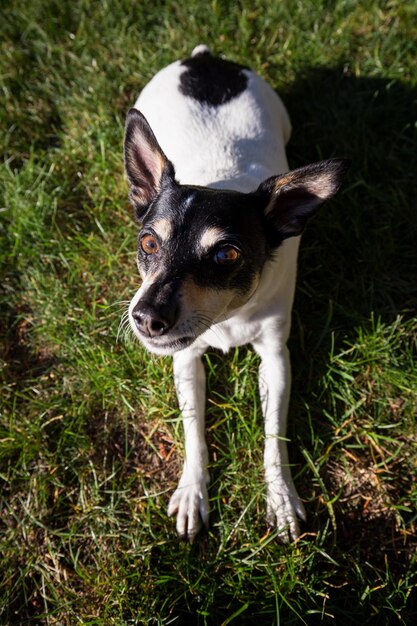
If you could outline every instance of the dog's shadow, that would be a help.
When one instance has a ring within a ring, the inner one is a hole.
[[[289,436],[298,443],[304,435],[307,449],[310,436],[304,405],[313,406],[319,419],[313,425],[323,440],[328,441],[332,431],[320,408],[321,382],[328,366],[331,349],[336,353],[357,339],[359,328],[370,328],[372,318],[389,325],[400,315],[406,318],[415,315],[417,310],[417,204],[416,200],[417,144],[417,91],[399,81],[376,78],[357,78],[346,68],[338,67],[333,69],[312,69],[303,74],[286,93],[281,93],[291,116],[293,131],[287,150],[291,168],[334,156],[348,156],[352,161],[351,169],[339,194],[320,209],[320,213],[309,225],[303,237],[300,250],[298,279],[290,344],[293,378]],[[387,546],[396,534],[394,515],[376,516],[374,522],[360,519],[349,528],[340,512],[338,540],[352,540],[351,533],[355,525],[357,539],[372,562],[387,553],[375,548],[375,537]],[[290,454],[299,466],[306,463],[295,444]]]
[[[309,223],[300,246],[298,278],[293,317],[293,329],[290,344],[293,368],[293,395],[315,392],[316,383],[327,364],[331,346],[336,353],[346,340],[355,339],[358,328],[369,325],[372,317],[388,324],[399,315],[410,317],[417,313],[417,212],[416,189],[417,154],[417,90],[398,81],[376,78],[356,78],[344,66],[331,69],[311,69],[298,78],[287,92],[281,93],[291,116],[293,131],[287,150],[291,168],[333,156],[348,156],[352,162],[350,171],[338,195],[320,209],[319,215]]]
[[[319,308],[323,314],[330,299],[335,304],[335,316],[331,326],[348,328],[361,323],[373,313],[390,322],[398,313],[415,312],[417,303],[417,204],[416,200],[417,132],[417,92],[398,81],[355,77],[345,68],[311,70],[296,80],[293,87],[283,95],[293,123],[293,133],[287,149],[291,168],[334,156],[349,156],[352,160],[351,169],[339,195],[329,204],[322,208],[318,219],[312,221],[302,241],[296,308],[300,315],[307,310],[309,318]]]

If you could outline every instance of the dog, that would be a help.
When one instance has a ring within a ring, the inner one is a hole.
[[[173,355],[174,378],[185,432],[185,460],[178,487],[169,501],[168,515],[177,515],[177,533],[192,542],[203,525],[208,526],[208,453],[205,438],[205,374],[201,356],[210,346],[226,353],[231,347],[251,344],[260,357],[259,384],[265,433],[264,464],[266,487],[267,520],[284,542],[299,536],[298,516],[305,521],[305,511],[291,477],[285,436],[290,389],[290,361],[287,347],[295,285],[299,240],[307,221],[322,203],[336,193],[349,166],[346,159],[331,159],[289,171],[285,150],[291,131],[290,119],[280,98],[262,78],[248,68],[213,55],[204,44],[194,49],[190,58],[174,62],[157,73],[145,87],[127,116],[124,145],[124,166],[130,189],[129,196],[142,227],[139,233],[137,263],[143,283],[129,304],[129,321],[135,335],[149,351],[161,355]]]

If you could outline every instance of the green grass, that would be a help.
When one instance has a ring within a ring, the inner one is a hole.
[[[0,24],[0,80],[3,157],[0,173],[1,285],[0,576],[0,623],[56,625],[220,624],[400,624],[408,626],[417,620],[417,433],[417,219],[415,195],[417,71],[416,4],[397,0],[329,0],[212,2],[169,2],[16,0],[2,4]],[[262,480],[262,425],[256,380],[257,358],[247,349],[231,353],[227,359],[213,352],[206,357],[209,387],[207,427],[210,450],[211,530],[191,546],[178,540],[165,508],[177,480],[182,454],[182,439],[170,360],[150,356],[135,343],[117,335],[121,316],[138,284],[134,261],[136,230],[122,169],[123,118],[141,88],[157,70],[200,43],[256,69],[284,96],[295,128],[288,150],[291,167],[333,156],[349,155],[353,162],[348,180],[337,197],[325,207],[303,237],[291,343],[294,380],[289,425],[293,471],[309,517],[299,541],[284,547],[265,526],[265,498]]]

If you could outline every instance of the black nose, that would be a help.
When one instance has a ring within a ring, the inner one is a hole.
[[[174,325],[176,317],[176,310],[171,307],[153,306],[147,303],[141,303],[139,302],[132,311],[132,316],[139,331],[142,334],[149,337],[154,337],[163,335]]]

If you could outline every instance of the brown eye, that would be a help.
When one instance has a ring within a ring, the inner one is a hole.
[[[158,244],[155,237],[150,234],[146,234],[148,235],[145,235],[141,238],[140,243],[142,249],[147,255],[151,255],[157,253],[159,249]]]
[[[224,265],[231,265],[239,259],[240,255],[240,251],[236,248],[232,246],[226,245],[218,249],[215,254],[214,259],[217,264]]]

